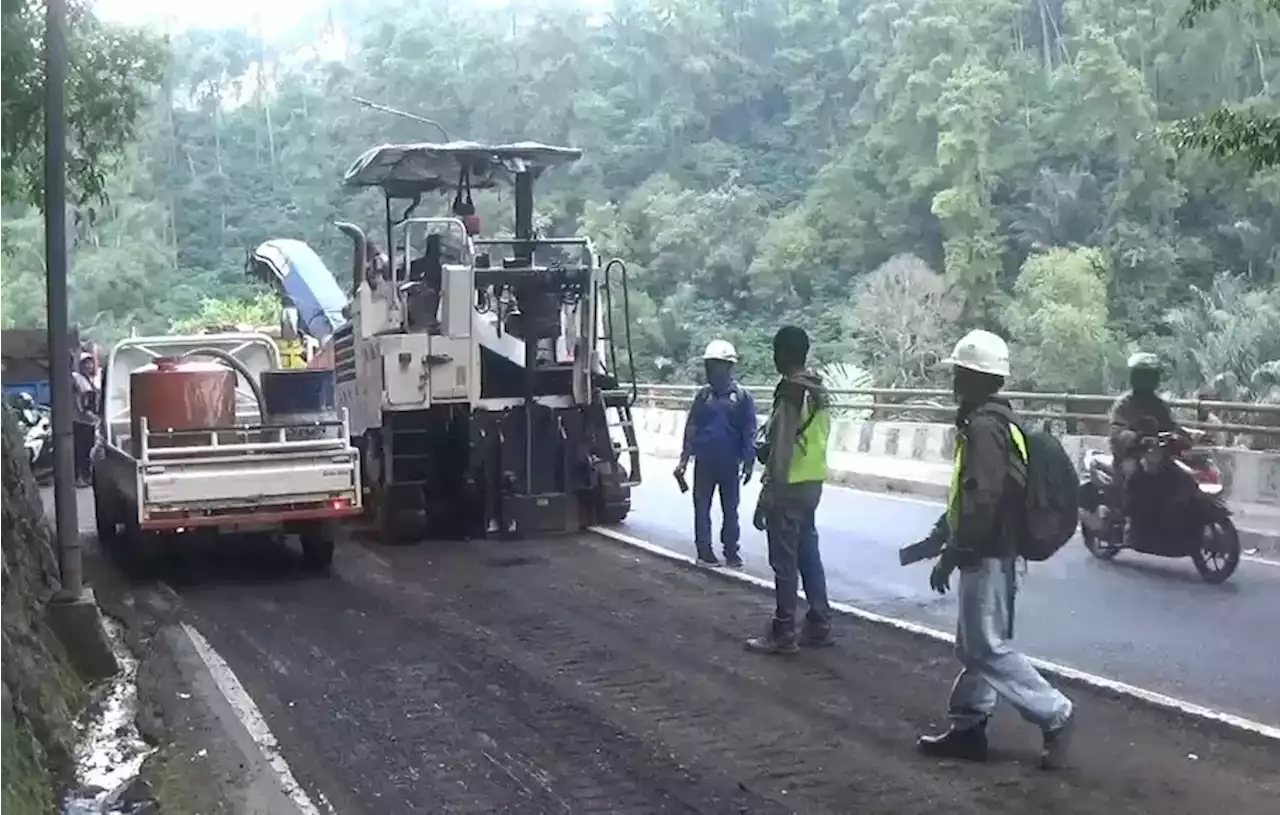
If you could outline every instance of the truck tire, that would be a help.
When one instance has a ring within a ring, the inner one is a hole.
[[[330,574],[335,547],[336,531],[333,522],[320,522],[308,526],[299,535],[303,558],[303,565],[307,572],[317,574]]]
[[[118,535],[117,542],[122,568],[131,578],[142,581],[148,581],[160,578],[164,570],[164,560],[167,550],[168,536],[163,533],[152,532],[141,530],[136,523],[126,522],[122,533]]]
[[[95,520],[99,547],[105,552],[116,549],[120,541],[117,512],[117,502],[108,485],[102,481],[95,475],[92,488],[94,498]]]

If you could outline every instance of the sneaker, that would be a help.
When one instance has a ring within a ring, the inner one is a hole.
[[[1045,770],[1054,770],[1063,767],[1066,763],[1074,727],[1074,712],[1058,727],[1044,732],[1042,749],[1040,759],[1040,767]]]
[[[979,762],[987,761],[988,747],[985,724],[959,730],[953,726],[941,734],[920,736],[917,745],[921,753],[929,757]]]
[[[742,569],[744,566],[744,562],[742,558],[739,554],[735,553],[731,555],[726,553],[724,560],[725,565],[729,568],[736,569]]]
[[[712,567],[720,567],[720,562],[712,552],[706,551],[708,552],[699,552],[697,556],[697,564],[701,566]]]

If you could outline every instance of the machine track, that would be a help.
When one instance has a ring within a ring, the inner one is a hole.
[[[411,548],[344,547],[330,579],[302,578],[285,554],[251,552],[205,557],[179,590],[194,623],[230,663],[263,710],[300,782],[340,813],[868,813],[1270,813],[1280,792],[1280,748],[1079,689],[1070,690],[1079,708],[1078,767],[1051,775],[1034,768],[1038,736],[1012,715],[1001,716],[991,736],[1000,751],[984,766],[930,762],[914,754],[917,729],[937,725],[954,665],[946,648],[883,629],[842,621],[838,647],[783,660],[743,653],[740,638],[765,624],[769,601],[742,588],[586,536],[555,541],[434,543]]]

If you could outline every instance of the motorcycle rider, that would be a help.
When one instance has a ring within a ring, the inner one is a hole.
[[[1163,374],[1161,362],[1154,353],[1137,352],[1128,359],[1130,390],[1117,399],[1110,412],[1110,432],[1109,437],[1114,463],[1114,487],[1111,497],[1111,514],[1114,524],[1124,525],[1126,518],[1133,516],[1129,498],[1131,480],[1138,471],[1142,439],[1157,433],[1180,431],[1169,406],[1157,393]],[[1132,542],[1132,523],[1124,526],[1126,545]]]
[[[757,427],[756,405],[749,391],[741,386],[732,375],[737,359],[736,349],[727,340],[715,339],[706,346],[703,356],[707,384],[698,391],[686,419],[682,453],[675,474],[682,481],[690,459],[695,459],[693,494],[695,521],[695,545],[699,562],[708,565],[718,565],[711,541],[711,505],[714,494],[719,493],[722,512],[721,542],[726,565],[737,569],[743,565],[739,552],[740,526],[739,517],[740,487],[750,481],[755,461],[755,439]]]

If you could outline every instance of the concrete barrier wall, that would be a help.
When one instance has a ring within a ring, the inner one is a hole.
[[[945,424],[837,419],[833,423],[830,442],[831,449],[842,453],[918,460],[922,462],[944,464],[954,455],[955,427]],[[1222,470],[1227,491],[1233,501],[1280,506],[1280,454],[1217,447],[1212,454]],[[686,411],[657,408],[638,408],[633,411],[637,430],[641,435],[645,453],[675,457],[680,452]],[[1063,445],[1080,470],[1087,450],[1108,450],[1107,438],[1100,436],[1063,436]],[[768,416],[760,416],[762,423]]]

